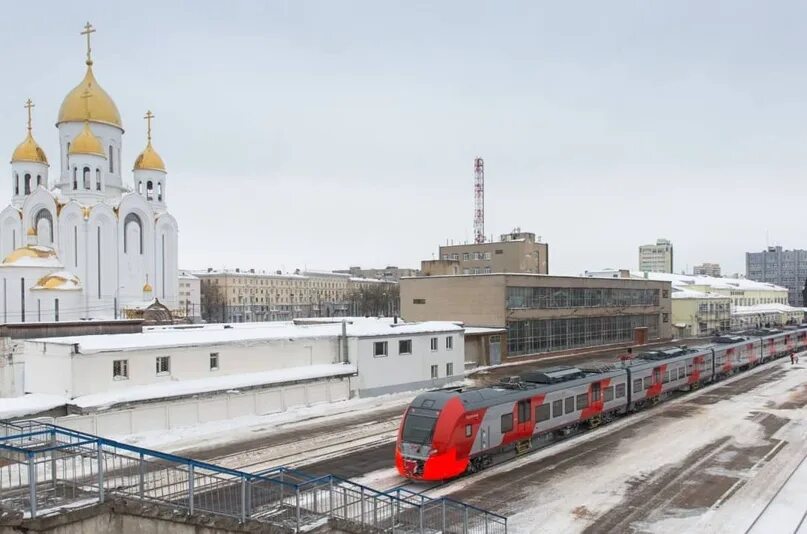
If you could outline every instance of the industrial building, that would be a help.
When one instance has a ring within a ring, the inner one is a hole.
[[[799,307],[807,305],[804,300],[802,289],[807,283],[807,250],[785,250],[780,246],[772,246],[761,252],[746,252],[746,277],[752,280],[774,284],[788,288],[788,305]]]
[[[466,326],[506,328],[506,341],[499,346],[491,346],[487,364],[520,356],[563,351],[584,347],[630,343],[639,328],[646,336],[646,340],[671,338],[671,283],[645,279],[605,279],[527,274],[491,274],[487,275],[431,276],[401,279],[401,305],[403,318],[408,321],[441,320],[462,321]],[[500,342],[499,336],[494,336],[496,343]]]
[[[674,265],[673,250],[673,245],[669,240],[660,238],[653,244],[641,245],[639,248],[639,271],[644,272],[659,272],[672,273]]]

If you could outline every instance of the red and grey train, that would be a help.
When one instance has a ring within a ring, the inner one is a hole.
[[[692,348],[678,347],[641,353],[632,361],[621,366],[609,366],[592,369],[561,367],[533,372],[493,387],[440,390],[423,393],[415,398],[405,413],[399,430],[395,453],[396,468],[402,476],[417,480],[442,481],[482,469],[495,461],[529,449],[532,439],[568,433],[583,424],[592,427],[659,401],[673,392],[690,390],[778,357],[807,349],[807,327],[783,331],[767,330],[745,335],[719,337],[711,345]]]

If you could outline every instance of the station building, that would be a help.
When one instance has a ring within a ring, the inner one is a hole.
[[[631,343],[638,328],[645,332],[647,340],[666,339],[672,337],[670,283],[652,280],[614,279],[526,274],[489,274],[485,275],[429,276],[401,279],[401,306],[404,319],[410,321],[441,320],[461,321],[468,327],[483,327],[505,329],[505,336],[492,335],[486,356],[477,363],[490,364],[522,356],[566,351],[586,347]]]
[[[548,244],[543,242],[532,232],[523,232],[519,227],[509,233],[500,235],[500,241],[440,246],[439,251],[439,259],[452,270],[456,264],[457,274],[480,274],[521,272],[525,273],[548,274]],[[456,274],[453,272],[437,272],[433,270],[443,264],[426,262],[431,274]]]

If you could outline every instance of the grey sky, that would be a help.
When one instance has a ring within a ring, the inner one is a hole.
[[[486,159],[486,233],[500,234],[516,226],[538,233],[550,244],[550,272],[565,274],[601,267],[637,267],[637,245],[665,236],[675,242],[676,270],[705,261],[719,261],[727,272],[744,271],[744,252],[777,243],[787,247],[806,247],[807,159],[807,4],[800,2],[697,1],[477,2],[137,2],[136,9],[114,2],[29,2],[6,5],[0,57],[0,145],[9,154],[24,136],[24,99],[35,99],[35,135],[53,163],[58,159],[55,119],[61,99],[83,76],[84,43],[79,33],[86,19],[97,27],[93,45],[96,77],[117,103],[124,121],[124,160],[129,166],[145,143],[144,110],[155,111],[154,143],[168,167],[167,201],[180,226],[180,267],[341,268],[351,264],[417,266],[449,238],[459,242],[472,236],[473,157]],[[10,200],[10,186],[0,193]]]

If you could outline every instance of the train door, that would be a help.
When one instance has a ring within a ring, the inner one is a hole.
[[[658,385],[662,384],[663,378],[662,373],[662,369],[661,367],[657,367],[653,369],[653,385]]]
[[[517,435],[528,435],[532,433],[531,424],[531,402],[529,398],[524,400],[518,401],[517,408],[518,416]]]
[[[486,450],[488,447],[489,427],[486,427],[482,428],[480,433],[481,437],[481,450]]]

